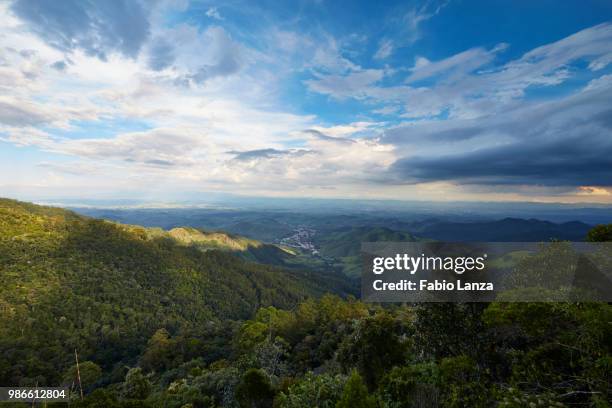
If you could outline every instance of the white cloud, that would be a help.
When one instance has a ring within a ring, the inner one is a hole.
[[[396,159],[393,146],[382,144],[376,140],[368,139],[356,140],[338,137],[318,137],[313,135],[308,140],[304,150],[262,157],[255,157],[251,160],[232,161],[226,163],[227,173],[232,175],[231,181],[243,185],[256,185],[267,190],[286,191],[305,186],[314,187],[368,184],[385,172]]]
[[[380,128],[381,124],[372,122],[356,122],[345,125],[339,125],[324,127],[326,126],[312,126],[311,129],[331,137],[350,136],[367,130]]]
[[[316,79],[306,80],[305,83],[311,91],[313,91],[331,96],[338,99],[353,98],[364,98],[368,97],[368,88],[383,78],[384,73],[383,70],[373,69],[357,71],[344,75],[336,75],[338,74],[329,75],[315,74]]]
[[[388,39],[384,39],[379,43],[379,47],[374,56],[375,59],[385,59],[389,57],[392,53],[393,51],[393,41],[392,41]]]
[[[334,38],[328,35],[324,35],[321,41],[323,42],[313,42],[314,47],[314,53],[310,66],[316,70],[334,74],[335,73],[344,73],[359,70],[359,66],[355,64],[343,55],[341,44]]]
[[[607,74],[609,75],[602,75],[601,77],[591,80],[584,89],[584,91],[596,90],[597,89],[601,88],[610,87],[612,84],[612,74]]]
[[[28,30],[34,33],[48,44],[63,52],[69,53],[78,48],[87,54],[105,60],[109,54],[118,53],[133,58],[137,56],[143,44],[148,38],[150,29],[149,14],[156,5],[144,3],[138,0],[118,0],[111,2],[100,3],[92,2],[83,2],[76,0],[64,0],[60,2],[39,2],[33,3],[26,0],[13,0],[10,4],[10,9],[21,21],[25,22]]]
[[[113,138],[65,140],[59,141],[53,146],[52,150],[81,157],[108,160],[119,160],[131,163],[158,166],[187,166],[199,159],[204,160],[211,149],[207,136],[202,130],[190,128],[157,128],[149,131],[119,134]]]
[[[152,43],[146,46],[148,55],[147,61],[150,68],[161,73],[167,80],[186,85],[198,85],[217,78],[231,77],[253,62],[255,53],[232,39],[230,35],[224,28],[213,25],[201,30],[194,26],[186,24],[180,24],[174,27],[155,29]]]
[[[213,18],[219,20],[224,20],[219,12],[217,7],[211,7],[206,11],[206,15],[211,18]]]
[[[14,100],[4,97],[0,97],[0,124],[4,124],[10,126],[19,126],[17,127],[33,126],[47,123],[52,121],[53,118],[45,107],[22,100]]]
[[[417,57],[415,65],[411,70],[411,74],[406,80],[408,83],[417,81],[444,73],[448,74],[449,72],[457,76],[462,76],[468,73],[472,72],[476,69],[485,65],[492,61],[496,52],[503,50],[506,47],[498,45],[493,49],[489,51],[482,48],[473,48],[439,61],[432,62],[422,57]]]
[[[41,130],[31,127],[12,127],[4,126],[0,128],[0,141],[8,142],[20,147],[31,146],[36,146],[40,147],[51,146],[53,142],[49,134]]]
[[[387,106],[378,109],[374,109],[372,112],[377,114],[384,115],[393,115],[397,114],[400,108],[396,106]]]
[[[377,71],[376,76],[366,70],[358,74],[352,71],[342,74],[320,75],[314,80],[307,81],[310,90],[342,99],[351,98],[389,105],[403,106],[402,116],[406,118],[421,118],[439,115],[446,111],[449,117],[473,118],[503,112],[515,106],[524,96],[529,87],[555,86],[568,80],[573,74],[568,64],[583,60],[592,65],[595,60],[598,67],[606,61],[612,41],[612,24],[603,24],[583,30],[559,41],[529,51],[519,58],[498,66],[494,65],[495,56],[506,49],[509,45],[502,43],[489,50],[482,48],[473,48],[438,61],[431,61],[424,57],[417,57],[405,81],[410,85],[381,86],[380,82],[386,71]],[[434,83],[425,86],[416,87],[411,84],[427,79]]]
[[[0,126],[24,127],[50,125],[59,128],[70,128],[70,121],[81,120],[96,120],[98,117],[96,110],[83,107],[62,106],[60,103],[52,104],[44,104],[32,102],[28,100],[15,97],[6,96],[0,97]]]
[[[535,48],[524,55],[521,60],[523,62],[538,63],[545,66],[555,65],[559,65],[582,58],[591,58],[599,62],[602,58],[593,58],[602,56],[608,59],[610,54],[610,40],[612,36],[612,23],[604,23],[580,31],[565,38],[555,42]],[[597,66],[598,70],[604,66]]]
[[[0,4],[0,49],[0,143],[39,149],[50,157],[36,165],[30,162],[24,181],[38,188],[53,186],[58,191],[91,187],[122,191],[212,189],[246,192],[345,194],[421,194],[432,198],[440,187],[460,197],[460,189],[450,181],[435,180],[430,174],[416,174],[417,186],[405,187],[405,179],[395,179],[394,163],[418,156],[429,158],[524,142],[516,134],[552,143],[562,130],[573,129],[575,135],[601,135],[606,125],[603,96],[609,95],[610,75],[605,71],[585,85],[581,93],[594,101],[585,109],[584,102],[543,107],[527,106],[524,96],[530,87],[560,85],[575,74],[574,62],[582,61],[588,73],[604,70],[611,60],[612,25],[605,24],[587,29],[560,41],[537,48],[501,65],[495,62],[505,43],[490,49],[476,47],[436,61],[428,55],[417,56],[413,66],[373,69],[357,64],[364,39],[353,35],[338,39],[315,27],[306,32],[291,31],[292,24],[269,29],[256,39],[215,21],[222,18],[215,7],[208,9],[205,27],[183,23],[170,26],[161,24],[160,7],[182,8],[186,5],[169,0],[155,3],[146,39],[123,50],[106,43],[91,43],[91,32],[86,29],[81,46],[59,47],[48,44],[49,37],[35,33],[4,4]],[[329,96],[329,104],[353,98],[366,106],[347,121],[328,122],[298,111],[286,97],[285,78],[305,86],[311,92]],[[397,37],[381,39],[374,57],[382,60],[421,35],[422,23],[438,13],[447,3],[428,3],[402,20],[409,32],[402,43]],[[10,185],[11,172],[3,170],[0,186]],[[376,123],[369,113],[387,115],[388,123]],[[409,122],[393,129],[387,127],[403,118]],[[526,126],[517,130],[511,123],[524,121]],[[429,162],[420,161],[421,168],[431,170]],[[566,115],[581,126],[571,124],[561,116]],[[598,190],[583,190],[592,197]],[[442,114],[445,120],[432,120]]]
[[[422,34],[420,29],[420,25],[440,13],[450,2],[450,0],[445,0],[439,2],[428,0],[423,3],[421,7],[410,10],[404,17],[404,19],[407,29],[406,39],[408,43],[413,43],[420,39]]]

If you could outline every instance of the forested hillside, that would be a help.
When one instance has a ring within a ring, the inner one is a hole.
[[[0,199],[0,385],[47,386],[67,385],[74,391],[71,406],[96,408],[143,407],[195,408],[210,407],[340,408],[531,407],[609,407],[612,392],[609,375],[612,369],[612,306],[606,303],[500,303],[387,305],[365,304],[349,296],[345,298],[323,292],[347,293],[349,288],[340,276],[285,269],[248,262],[233,255],[261,243],[233,236],[184,228],[167,231],[119,224],[82,217],[67,211]],[[383,229],[353,229],[337,234],[336,256],[353,256],[352,239],[375,240],[382,237],[410,241],[412,236]],[[588,233],[588,241],[610,241],[612,226],[599,226]],[[74,350],[79,353],[79,374],[84,396],[81,400]]]
[[[321,276],[309,271],[287,270],[251,263],[219,250],[202,250],[203,241],[191,246],[177,230],[169,233],[86,218],[64,210],[7,200],[0,200],[0,353],[0,384],[59,384],[64,370],[72,364],[75,347],[83,358],[97,363],[105,370],[131,362],[139,355],[147,341],[156,330],[164,328],[174,335],[188,337],[190,346],[197,351],[202,327],[216,327],[219,321],[250,318],[260,306],[293,307],[300,299],[329,292],[345,293],[351,288],[338,276]],[[209,240],[209,247],[230,245]]]
[[[361,275],[361,246],[363,242],[413,242],[418,239],[408,233],[393,230],[383,227],[343,227],[315,237],[316,246],[320,249],[321,255],[334,260],[334,266],[338,267],[344,273],[348,276],[357,277]]]
[[[221,231],[210,231],[189,227],[176,227],[166,231],[160,228],[146,228],[136,225],[114,224],[118,227],[134,233],[145,239],[151,240],[163,238],[169,239],[182,246],[188,246],[196,248],[202,251],[217,250],[228,252],[244,260],[270,265],[294,267],[301,267],[303,263],[292,249],[271,244],[267,244],[257,240]]]

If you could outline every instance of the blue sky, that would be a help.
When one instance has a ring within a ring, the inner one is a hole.
[[[612,4],[608,1],[437,1],[383,2],[328,1],[264,2],[161,0],[66,1],[14,0],[0,3],[0,129],[0,190],[13,197],[120,197],[170,200],[189,193],[224,192],[247,195],[442,200],[504,200],[612,203]]]

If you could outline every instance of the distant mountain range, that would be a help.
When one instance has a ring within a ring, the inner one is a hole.
[[[372,241],[404,241],[425,240],[497,242],[539,242],[554,239],[576,241],[584,241],[587,231],[593,226],[583,222],[575,221],[558,223],[532,218],[475,219],[475,215],[465,216],[423,217],[406,213],[355,211],[344,214],[337,211],[297,212],[282,210],[240,210],[192,208],[172,209],[101,209],[88,208],[77,210],[88,215],[110,219],[124,223],[133,223],[166,228],[178,239],[177,230],[188,236],[194,232],[199,236],[190,244],[209,248],[215,240],[213,231],[224,231],[216,240],[230,245],[239,245],[242,249],[234,252],[241,258],[266,264],[323,271],[341,271],[350,277],[358,277],[361,271],[360,254],[361,243]],[[291,249],[279,244],[287,244],[294,243]],[[189,226],[191,232],[186,234],[187,229],[179,226]],[[300,231],[308,231],[307,235],[300,235]],[[238,237],[240,242],[230,243]]]
[[[534,219],[505,218],[501,220],[482,222],[427,222],[413,225],[412,231],[420,236],[442,241],[469,241],[492,242],[531,242],[548,241],[552,239],[575,241],[583,241],[588,231],[592,226],[578,221],[559,223],[560,224]]]

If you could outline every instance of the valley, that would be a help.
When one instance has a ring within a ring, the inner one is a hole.
[[[353,279],[357,279],[361,272],[360,248],[362,242],[433,240],[452,241],[515,242],[548,241],[552,239],[582,241],[592,225],[579,221],[555,222],[532,218],[491,218],[472,214],[443,212],[433,213],[395,207],[388,211],[373,211],[364,206],[365,210],[352,208],[340,213],[338,209],[323,208],[305,209],[299,212],[294,208],[270,209],[264,210],[256,208],[122,208],[72,208],[77,212],[85,215],[112,220],[117,222],[169,229],[185,226],[210,231],[222,231],[266,243],[258,249],[251,246],[247,252],[253,255],[248,259],[289,267],[301,267],[318,270],[339,272]],[[290,249],[294,256],[278,253],[278,248]],[[576,209],[570,209],[567,214],[576,214]]]
[[[311,255],[315,256],[319,254],[319,250],[315,246],[313,243],[313,239],[316,234],[316,230],[303,226],[298,226],[293,232],[293,234],[287,237],[281,238],[278,241],[280,245],[297,248],[310,253]]]
[[[386,407],[405,400],[412,406],[489,406],[505,401],[519,401],[521,407],[540,400],[551,406],[584,405],[609,394],[603,362],[609,358],[609,304],[464,304],[379,305],[358,301],[361,242],[430,240],[436,236],[457,236],[463,225],[468,240],[481,228],[489,239],[526,239],[537,231],[540,238],[578,237],[585,224],[511,219],[471,222],[420,220],[367,214],[295,213],[262,211],[176,210],[123,210],[93,209],[73,211],[0,198],[0,383],[33,387],[39,384],[69,387],[74,407],[150,408],[333,406],[358,386],[359,394]],[[528,386],[543,382],[558,392],[550,393]],[[537,353],[543,365],[523,371]],[[606,237],[606,227],[601,227],[591,237]],[[575,366],[562,364],[571,359],[581,362]],[[76,377],[75,349],[80,363]],[[559,344],[576,345],[570,351]]]

